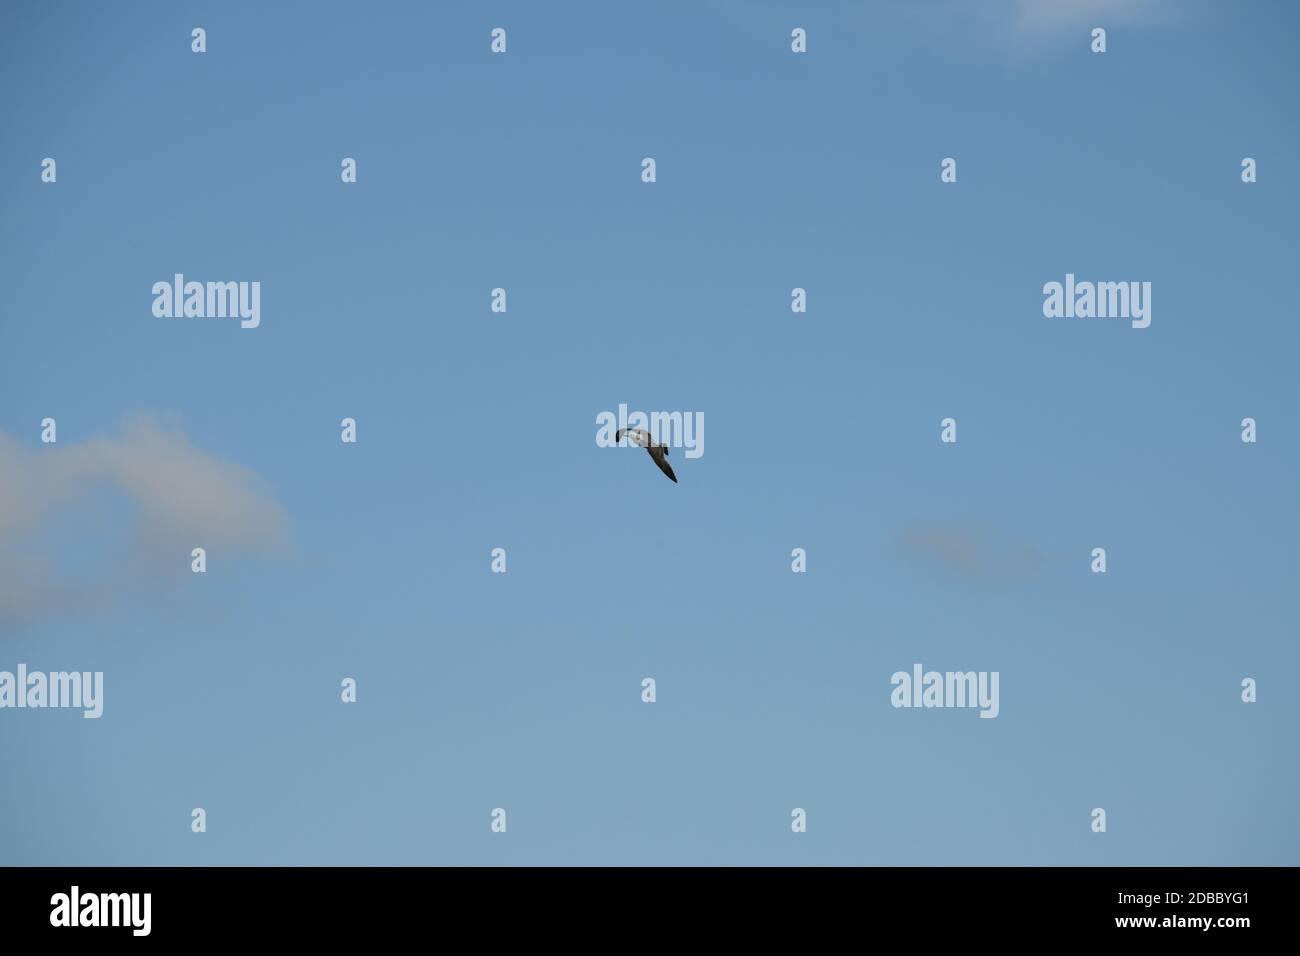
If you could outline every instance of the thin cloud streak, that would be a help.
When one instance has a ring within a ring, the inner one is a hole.
[[[945,572],[966,580],[990,583],[1005,583],[1025,581],[1045,573],[1058,562],[1031,542],[996,534],[989,529],[970,523],[932,524],[911,524],[898,532],[894,543],[900,554],[925,566]]]

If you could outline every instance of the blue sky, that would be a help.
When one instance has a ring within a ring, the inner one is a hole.
[[[1,12],[0,280],[0,669],[104,671],[105,712],[0,710],[0,864],[1297,864],[1296,766],[1297,388],[1295,357],[1297,11],[1287,3],[1031,3],[375,4],[8,3]],[[671,456],[680,484],[668,483],[641,451],[597,448],[595,416],[621,404],[704,413],[705,456]],[[261,281],[262,325],[153,317],[151,286],[178,271],[192,279]],[[1000,714],[891,708],[889,676],[912,667],[1000,672]],[[1043,317],[1043,283],[1078,278],[1152,282],[1152,325]],[[1106,54],[1089,52],[1090,27],[1108,28]],[[208,572],[189,573],[193,546],[208,547]],[[508,313],[489,312],[491,288],[508,289]],[[342,157],[358,159],[358,183],[339,182]],[[1089,573],[1092,548],[1107,548],[1108,573]],[[957,158],[958,182],[939,182],[940,159]],[[509,31],[505,56],[487,49],[495,26]],[[508,573],[490,573],[492,548],[508,549]],[[492,808],[508,810],[508,833],[489,832]],[[940,444],[939,420],[952,416],[959,442]],[[341,418],[357,419],[357,444],[339,441]],[[789,51],[795,26],[808,29],[808,54]],[[793,287],[808,289],[808,313],[790,312]],[[44,417],[58,420],[58,444],[40,443]],[[791,808],[807,809],[808,833],[791,833]],[[338,699],[345,676],[359,681],[356,705]],[[1091,808],[1107,809],[1107,833],[1089,831]],[[1258,703],[1239,700],[1245,676],[1259,681]],[[56,184],[39,181],[44,156],[58,160]],[[808,573],[791,573],[792,548],[807,549]],[[1258,160],[1259,182],[1240,182],[1245,156]],[[1258,443],[1239,441],[1245,416],[1258,421]],[[207,833],[190,832],[192,807],[207,810]],[[193,27],[207,29],[207,53],[190,52]],[[644,156],[657,159],[657,183],[640,182]]]

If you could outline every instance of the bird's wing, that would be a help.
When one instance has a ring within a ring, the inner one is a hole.
[[[675,483],[678,483],[673,470],[667,461],[665,456],[666,448],[663,446],[653,446],[647,449],[655,463],[660,469],[668,477]]]

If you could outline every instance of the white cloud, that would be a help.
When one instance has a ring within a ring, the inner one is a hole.
[[[1206,0],[925,0],[895,0],[891,5],[861,7],[860,28],[871,31],[886,30],[897,35],[898,43],[931,43],[968,53],[983,50],[1022,55],[1063,48],[1072,43],[1087,51],[1092,27],[1108,29],[1166,26],[1184,19],[1202,19]]]
[[[1015,0],[1017,25],[1022,31],[1030,33],[1054,33],[1080,28],[1102,27],[1152,21],[1163,18],[1173,12],[1165,0]]]
[[[26,446],[0,430],[0,622],[62,612],[98,612],[123,599],[148,599],[172,590],[189,571],[190,549],[202,546],[228,563],[232,554],[273,554],[283,547],[287,536],[285,515],[257,475],[245,467],[192,447],[179,426],[150,415],[125,420],[119,432],[78,443]]]

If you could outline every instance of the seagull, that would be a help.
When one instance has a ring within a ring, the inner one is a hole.
[[[621,441],[625,435],[632,444],[645,448],[655,463],[665,475],[676,484],[677,480],[672,468],[666,459],[669,451],[667,446],[654,443],[651,439],[650,433],[644,429],[638,428],[623,428],[616,431],[616,443]]]

